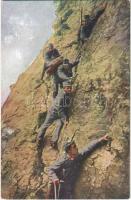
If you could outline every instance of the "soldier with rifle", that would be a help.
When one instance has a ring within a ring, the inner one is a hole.
[[[104,12],[107,5],[107,3],[105,3],[101,8],[97,10],[95,14],[91,16],[89,15],[84,15],[84,20],[82,20],[82,8],[81,11],[81,24],[80,28],[78,32],[78,42],[83,45],[84,44],[84,40],[85,42],[90,36],[94,27],[97,22],[99,18],[103,13]]]

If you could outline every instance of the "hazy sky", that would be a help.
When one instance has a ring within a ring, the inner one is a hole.
[[[52,25],[55,18],[55,10],[54,6],[53,1],[3,1],[1,6],[2,12],[1,32],[2,58],[2,104],[7,97],[9,93],[9,86],[13,83],[15,83],[20,73],[24,71],[28,66],[36,57],[46,41],[48,40],[52,32]]]

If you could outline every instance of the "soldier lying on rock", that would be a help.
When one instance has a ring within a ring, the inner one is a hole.
[[[64,82],[63,85],[63,89],[60,90],[54,101],[53,99],[53,104],[51,108],[48,112],[45,120],[43,124],[41,125],[40,130],[38,134],[37,141],[37,147],[38,155],[41,156],[43,148],[44,140],[44,136],[48,127],[51,126],[54,121],[58,122],[57,123],[57,126],[54,133],[52,138],[51,141],[51,146],[55,148],[56,146],[57,148],[57,142],[59,138],[59,136],[61,132],[61,130],[65,122],[68,123],[69,119],[69,109],[71,105],[72,99],[72,87],[70,82]]]
[[[86,39],[87,41],[87,38],[89,38],[96,23],[99,18],[103,13],[106,7],[107,3],[105,4],[98,10],[97,11],[94,15],[90,16],[91,15],[85,15],[84,17],[84,21],[82,23],[80,28],[78,32],[78,42],[81,42],[83,44]]]
[[[53,165],[49,167],[48,171],[49,177],[51,181],[49,187],[48,194],[48,198],[51,199],[73,199],[73,193],[74,185],[78,176],[82,163],[92,152],[94,150],[98,147],[102,145],[108,141],[109,137],[106,135],[92,142],[81,152],[79,154],[78,149],[74,141],[68,142],[65,144],[64,148],[66,155],[59,160]]]

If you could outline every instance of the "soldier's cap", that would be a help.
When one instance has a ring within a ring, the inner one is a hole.
[[[53,43],[49,43],[48,46],[48,48],[53,48],[54,47]]]
[[[63,62],[65,64],[69,63],[69,59],[64,59]]]
[[[71,140],[73,141],[67,142],[64,144],[64,150],[67,154],[72,144],[75,144],[75,141]]]
[[[64,81],[63,83],[63,87],[72,86],[71,81]]]

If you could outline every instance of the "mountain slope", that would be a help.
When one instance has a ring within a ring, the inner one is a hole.
[[[129,102],[129,2],[120,0],[118,1],[108,1],[106,9],[97,22],[90,37],[80,50],[78,44],[69,45],[77,39],[77,34],[80,24],[80,8],[83,7],[84,14],[93,14],[103,1],[90,1],[63,1],[57,2],[57,19],[54,25],[54,33],[49,41],[54,43],[64,57],[66,57],[73,61],[81,49],[81,60],[77,69],[78,76],[75,81],[76,93],[74,98],[70,121],[69,125],[62,130],[59,142],[60,153],[49,148],[49,140],[54,128],[54,124],[49,130],[46,135],[46,145],[43,154],[43,158],[45,165],[43,174],[39,177],[32,173],[34,169],[36,147],[35,140],[38,131],[37,124],[37,119],[38,113],[46,111],[50,105],[52,93],[50,80],[48,80],[39,87],[35,89],[37,85],[36,81],[40,78],[43,64],[43,54],[44,46],[36,59],[27,70],[27,71],[20,75],[16,83],[11,88],[11,92],[2,109],[3,132],[6,132],[7,127],[14,131],[9,135],[7,130],[7,137],[2,139],[3,146],[2,161],[2,198],[45,198],[47,190],[47,186],[48,178],[46,173],[47,168],[62,152],[62,147],[66,139],[72,137],[76,131],[75,140],[80,150],[91,140],[105,133],[109,133],[113,140],[109,145],[101,148],[91,155],[85,162],[83,166],[75,188],[75,198],[129,198]]]

